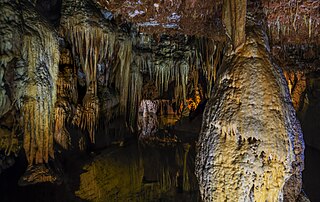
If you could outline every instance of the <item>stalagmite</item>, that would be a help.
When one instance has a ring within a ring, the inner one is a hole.
[[[246,41],[240,49],[227,53],[220,69],[214,92],[205,109],[201,132],[198,142],[198,152],[196,162],[196,173],[199,181],[201,196],[204,201],[241,201],[245,202],[252,201],[296,201],[301,189],[301,172],[303,168],[303,154],[304,144],[299,123],[296,119],[295,113],[282,72],[271,60],[267,37],[260,21],[248,16],[246,30]]]

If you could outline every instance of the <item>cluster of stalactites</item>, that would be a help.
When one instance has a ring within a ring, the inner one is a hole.
[[[66,128],[65,124],[71,121],[72,117],[69,115],[73,114],[72,105],[77,102],[77,80],[72,69],[66,65],[64,71],[59,73],[57,81],[57,100],[55,108],[55,123],[54,138],[55,142],[59,144],[63,149],[68,149],[71,143],[71,138],[69,133]],[[74,102],[70,104],[70,100]]]
[[[206,98],[210,98],[211,92],[217,77],[217,72],[218,68],[221,64],[224,48],[224,44],[220,43],[218,43],[210,39],[207,39],[201,38],[196,40],[195,64],[197,69],[201,69],[204,76],[206,80],[207,87],[206,92]]]
[[[192,82],[192,90],[196,91],[199,86],[199,77],[201,73],[206,80],[206,84],[207,88],[205,97],[209,98],[216,78],[218,68],[221,63],[221,57],[223,53],[223,44],[217,43],[213,40],[200,38],[196,40],[194,51],[190,54],[186,54],[185,58],[177,60],[170,59],[162,60],[157,61],[154,65],[154,67],[149,68],[149,71],[154,71],[150,74],[155,78],[156,85],[160,94],[162,94],[167,91],[171,82],[175,81],[174,100],[186,102],[188,95],[188,87],[190,82]]]
[[[72,22],[70,22],[70,27],[67,28],[68,30],[66,35],[72,45],[72,50],[74,57],[75,55],[79,56],[80,63],[83,70],[86,75],[86,83],[88,87],[92,83],[95,96],[97,93],[97,65],[105,62],[112,57],[115,40],[115,33],[105,33],[103,29],[99,27],[83,26],[80,25],[76,26],[72,26]]]
[[[23,57],[27,63],[27,71],[28,81],[26,85],[26,90],[22,107],[22,123],[24,138],[24,147],[27,158],[29,164],[34,164],[47,163],[49,158],[49,157],[54,158],[53,141],[53,130],[54,110],[54,106],[56,99],[56,81],[58,68],[59,52],[57,40],[53,32],[43,27],[36,27],[38,32],[40,35],[40,41],[36,34],[30,35],[25,35],[23,38],[23,50],[22,48]]]
[[[264,14],[266,17],[268,24],[268,34],[273,44],[274,43],[280,44],[287,43],[304,44],[308,41],[308,43],[314,42],[319,43],[319,38],[318,36],[320,28],[319,23],[320,22],[319,18],[320,12],[319,14],[320,2],[318,1],[274,1],[270,3],[269,1],[262,1]],[[304,40],[307,38],[308,40]]]
[[[74,57],[78,56],[80,65],[85,74],[86,84],[87,89],[85,97],[83,101],[81,109],[77,110],[78,115],[81,119],[73,122],[83,129],[87,129],[90,135],[91,142],[94,142],[95,140],[94,136],[98,121],[99,115],[99,102],[97,92],[97,68],[98,64],[105,63],[112,58],[113,53],[115,38],[115,34],[110,32],[105,31],[102,27],[98,27],[92,26],[88,24],[78,22],[77,19],[70,18],[66,20],[64,30],[64,34],[66,38],[72,46],[72,52]]]
[[[95,131],[98,121],[94,117],[99,119],[99,115],[89,114],[100,110],[91,107],[99,107],[99,100],[97,97],[97,69],[99,64],[105,64],[105,68],[110,68],[105,73],[110,72],[110,76],[106,85],[113,84],[119,93],[119,113],[126,115],[132,126],[136,119],[137,107],[141,99],[141,91],[143,83],[143,78],[142,73],[149,73],[150,79],[154,80],[157,88],[161,95],[169,89],[169,84],[174,83],[174,95],[173,99],[186,105],[189,90],[188,86],[191,81],[193,84],[193,90],[199,89],[198,87],[199,71],[204,74],[208,84],[207,97],[209,97],[214,80],[215,80],[217,67],[221,57],[222,47],[211,40],[200,39],[201,43],[196,43],[193,53],[185,52],[183,58],[164,58],[150,54],[138,54],[132,51],[132,46],[133,40],[123,34],[122,35],[114,31],[110,31],[107,24],[101,19],[93,17],[87,19],[86,15],[91,17],[90,10],[84,10],[84,17],[79,20],[79,15],[74,14],[61,20],[63,26],[62,30],[63,34],[72,46],[72,52],[74,57],[78,57],[80,65],[85,74],[87,90],[88,88],[86,98],[81,105],[87,106],[87,109],[79,109],[77,113],[87,113],[87,115],[77,115],[83,119],[89,119],[74,121],[79,126],[90,131]],[[66,2],[65,5],[69,8],[64,8],[69,16],[72,9],[74,9],[78,12],[80,8],[71,8]],[[99,20],[100,25],[90,21]],[[189,76],[195,72],[197,76]]]

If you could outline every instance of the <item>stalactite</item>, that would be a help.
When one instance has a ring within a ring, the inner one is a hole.
[[[8,9],[10,15],[0,19],[6,29],[1,30],[5,32],[6,45],[1,52],[6,54],[6,58],[1,63],[5,65],[10,63],[13,67],[14,76],[11,89],[13,102],[11,106],[19,110],[20,114],[19,125],[24,138],[23,145],[28,163],[28,167],[26,172],[19,182],[21,184],[28,184],[37,182],[52,181],[58,180],[49,170],[48,165],[49,158],[54,158],[53,141],[53,132],[54,106],[56,99],[56,81],[58,69],[59,53],[58,42],[56,34],[52,28],[44,21],[41,18],[34,9],[34,7],[27,2],[20,2],[6,1],[4,7],[2,2],[1,8]],[[16,57],[18,62],[9,62]],[[21,43],[14,43],[18,40]],[[13,132],[17,131],[14,128]]]
[[[132,60],[132,42],[128,39],[124,40],[126,41],[119,42],[118,46],[119,46],[117,54],[118,65],[115,66],[114,69],[116,75],[114,79],[115,81],[116,88],[120,91],[120,113],[126,113],[128,108],[128,102],[130,85],[134,84],[135,83],[130,83],[131,79],[130,78],[130,67]]]
[[[79,24],[75,21],[71,20],[67,22],[67,26],[64,34],[72,45],[72,49],[73,55],[78,55],[79,57],[80,63],[86,75],[86,83],[88,87],[91,81],[93,84],[93,89],[96,95],[97,92],[96,75],[97,64],[104,62],[108,59],[110,59],[113,54],[113,50],[115,39],[115,34],[111,32],[106,32],[102,27],[96,27],[85,24]]]
[[[235,50],[245,42],[245,28],[246,20],[247,0],[224,0],[222,15],[223,21],[226,27],[227,34],[228,34],[232,41],[233,49]]]
[[[57,82],[57,100],[55,106],[55,119],[54,134],[54,138],[55,142],[59,144],[63,149],[68,149],[71,144],[71,138],[66,126],[67,123],[70,123],[73,112],[73,106],[77,101],[78,97],[77,90],[77,80],[74,74],[72,66],[71,68],[72,63],[70,55],[68,50],[63,49],[60,59],[60,65],[63,66],[63,70],[59,72]]]
[[[224,44],[222,43],[218,43],[210,39],[207,39],[201,38],[196,40],[196,46],[197,50],[196,54],[196,69],[201,69],[206,79],[207,88],[206,91],[206,98],[209,98],[211,94],[213,87],[213,85],[217,77],[217,72],[218,68],[221,64],[222,57],[224,49]]]
[[[115,42],[115,32],[110,31],[108,27],[108,23],[101,21],[102,17],[95,13],[89,1],[77,2],[72,0],[63,2],[63,11],[64,15],[61,21],[62,28],[61,29],[62,35],[64,35],[72,47],[72,53],[74,57],[79,55],[79,62],[85,74],[86,84],[87,89],[85,97],[82,104],[82,109],[77,111],[82,113],[79,120],[73,121],[75,123],[83,130],[88,130],[91,142],[95,142],[95,130],[96,130],[99,117],[99,101],[97,93],[97,68],[98,64],[105,63],[112,59]]]
[[[24,36],[23,41],[23,51],[25,59],[28,63],[28,75],[29,81],[27,84],[24,104],[22,108],[23,120],[22,124],[24,127],[24,146],[29,164],[47,163],[49,158],[49,157],[54,158],[53,145],[53,114],[56,97],[56,86],[55,86],[58,68],[59,54],[57,41],[52,33],[49,31],[39,27],[38,30],[40,33],[41,39],[40,43],[36,35],[30,36]]]
[[[55,131],[54,135],[54,139],[56,143],[57,143],[65,149],[68,149],[71,144],[71,138],[69,133],[65,127],[65,124],[68,117],[66,114],[65,110],[61,107],[56,107],[55,110],[55,127],[54,131]]]
[[[132,70],[130,79],[131,83],[129,93],[130,93],[129,97],[130,103],[129,102],[130,109],[130,113],[129,121],[131,126],[135,126],[136,124],[136,115],[138,111],[138,107],[141,100],[142,90],[143,82],[143,78],[139,70],[139,66],[138,66],[134,64],[132,65],[131,66]]]

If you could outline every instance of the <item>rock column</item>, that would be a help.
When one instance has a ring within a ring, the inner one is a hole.
[[[227,51],[223,64],[218,73],[219,74],[213,94],[208,102],[204,113],[202,127],[198,143],[198,151],[196,161],[196,174],[199,181],[201,196],[204,201],[241,201],[245,202],[252,201],[295,201],[299,196],[301,189],[301,172],[303,168],[303,154],[304,144],[300,127],[295,115],[287,85],[281,70],[272,60],[267,37],[262,22],[248,15],[246,22],[246,41],[239,49]]]

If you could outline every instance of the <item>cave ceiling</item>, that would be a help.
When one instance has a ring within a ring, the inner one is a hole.
[[[106,9],[117,15],[121,15],[126,21],[134,23],[139,27],[139,31],[149,33],[158,34],[165,33],[172,34],[181,33],[191,35],[205,36],[219,41],[225,39],[224,29],[222,21],[222,10],[223,0],[217,0],[159,0],[94,0],[101,6]],[[262,0],[259,7],[256,6],[258,1],[247,5],[254,8],[263,9],[265,15],[267,20],[269,32],[271,39],[274,44],[284,43],[289,45],[294,44],[320,44],[320,1],[316,0],[275,0],[271,1],[267,0]]]
[[[119,21],[132,23],[137,27],[139,32],[148,34],[152,34],[154,39],[159,39],[162,34],[176,35],[182,34],[209,38],[217,42],[224,42],[228,38],[226,33],[222,15],[223,11],[223,0],[156,0],[93,0],[101,7],[105,17],[117,17]],[[263,0],[259,1],[248,1],[248,10],[262,9],[265,16],[271,48],[271,52],[277,62],[282,68],[289,69],[302,69],[305,71],[314,71],[320,68],[319,54],[320,38],[320,1],[316,0]]]

